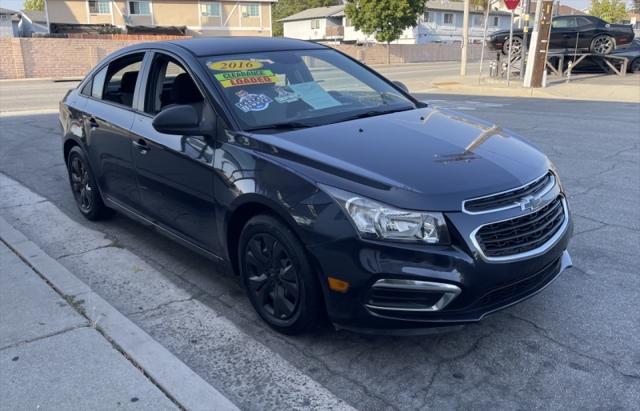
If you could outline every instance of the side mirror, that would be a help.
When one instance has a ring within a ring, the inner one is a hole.
[[[160,133],[176,135],[199,135],[203,134],[200,124],[200,119],[198,114],[194,107],[190,105],[176,105],[163,110],[154,117],[152,123],[153,128]]]
[[[408,88],[403,82],[399,81],[393,81],[393,84],[397,86],[399,88],[403,90],[404,92],[409,93],[409,89]]]

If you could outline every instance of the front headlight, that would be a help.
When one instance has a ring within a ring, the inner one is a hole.
[[[361,237],[365,238],[433,244],[449,244],[450,240],[443,213],[404,210],[385,205],[376,201],[329,186],[320,187],[336,200],[350,218]]]

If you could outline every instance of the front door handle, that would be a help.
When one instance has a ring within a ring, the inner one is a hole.
[[[150,147],[147,142],[143,139],[138,139],[137,141],[133,141],[132,144],[136,147],[138,148],[139,152],[143,155],[145,155],[150,149]]]
[[[91,117],[89,119],[89,124],[92,129],[98,128],[99,126],[99,124],[96,119],[97,118]]]

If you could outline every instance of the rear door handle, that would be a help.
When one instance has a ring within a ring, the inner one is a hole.
[[[147,142],[143,139],[138,139],[137,141],[133,141],[132,144],[136,147],[137,147],[140,153],[144,155],[145,154],[150,150],[150,147]]]

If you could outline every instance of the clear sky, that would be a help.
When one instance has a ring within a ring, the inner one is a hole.
[[[23,8],[23,0],[0,0],[0,7],[16,10],[19,10]],[[578,9],[582,9],[586,8],[591,4],[590,0],[561,0],[561,4],[564,4]]]

